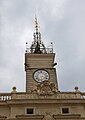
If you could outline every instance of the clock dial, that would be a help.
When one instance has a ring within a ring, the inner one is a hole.
[[[47,71],[43,70],[37,70],[34,74],[34,79],[38,82],[42,82],[48,80],[49,80],[49,73]]]

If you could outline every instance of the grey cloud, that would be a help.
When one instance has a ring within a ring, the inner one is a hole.
[[[85,1],[75,0],[74,1],[70,0],[42,0],[44,1],[36,0],[30,0],[32,1],[26,0],[0,0],[1,14],[0,12],[1,16],[0,25],[1,25],[0,32],[0,80],[1,82],[0,87],[0,91],[10,91],[10,90],[13,85],[16,85],[19,91],[21,91],[25,90],[25,79],[24,64],[25,42],[28,41],[30,47],[31,42],[33,41],[33,37],[32,35],[34,31],[34,17],[36,13],[37,15],[39,20],[40,30],[42,35],[42,39],[44,43],[48,46],[50,42],[54,42],[54,50],[56,53],[56,59],[58,63],[57,68],[58,74],[58,78],[59,86],[60,90],[73,90],[73,89],[76,85],[80,86],[80,89],[84,91],[85,77],[84,73],[85,69],[85,46],[84,48],[85,40],[85,33],[84,35],[85,27],[85,9],[84,4],[85,6]]]

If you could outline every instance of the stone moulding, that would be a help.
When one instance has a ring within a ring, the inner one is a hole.
[[[40,120],[44,118],[44,115],[17,115],[16,118],[19,119],[19,120],[24,118],[25,119],[30,119],[28,120],[32,119],[36,119],[35,120],[41,119]]]
[[[85,120],[85,117],[81,117],[81,115],[79,114],[71,114],[67,115],[68,114],[64,115],[53,115],[53,118],[56,120],[64,120],[62,119],[67,120],[67,119],[72,120],[70,119],[74,120],[72,119],[77,120]]]

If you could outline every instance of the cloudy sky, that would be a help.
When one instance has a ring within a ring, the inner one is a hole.
[[[17,86],[17,91],[25,91],[25,83],[26,81],[24,67],[24,57],[26,46],[25,44],[27,41],[30,47],[32,40],[33,42],[34,22],[34,18],[35,14],[37,15],[40,27],[40,31],[42,35],[42,40],[45,44],[47,47],[52,41],[54,45],[54,51],[56,54],[56,60],[58,64],[56,67],[57,70],[59,87],[60,91],[74,91],[74,86],[79,86],[80,91],[85,91],[85,0],[0,0],[0,92],[10,92],[13,86]]]

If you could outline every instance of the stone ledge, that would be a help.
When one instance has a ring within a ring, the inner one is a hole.
[[[27,119],[25,118],[30,119],[43,119],[45,117],[42,115],[17,115],[16,118],[19,119],[24,119],[22,118]]]
[[[69,120],[72,119],[77,120],[75,119],[81,120],[85,120],[85,117],[81,117],[81,115],[79,114],[66,114],[64,115],[53,115],[53,118],[57,120],[60,119],[58,120],[63,119],[61,120],[66,119],[64,120],[69,119]]]

